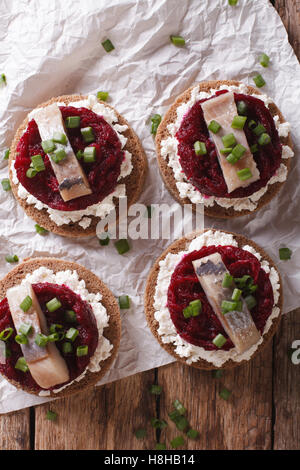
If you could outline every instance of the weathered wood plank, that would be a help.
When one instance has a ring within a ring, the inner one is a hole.
[[[294,49],[299,60],[300,56],[300,0],[275,0],[275,6],[288,32],[289,40],[291,44]]]
[[[291,346],[294,340],[300,340],[300,309],[295,311],[284,316],[274,342],[274,405],[275,413],[274,436],[274,449],[279,450],[299,450],[300,440],[300,365],[293,364],[288,353]]]
[[[92,450],[105,449],[109,450],[118,449],[151,449],[155,443],[155,434],[151,426],[147,425],[147,437],[142,440],[137,439],[134,434],[136,429],[143,428],[148,423],[147,416],[155,416],[155,401],[148,391],[149,386],[154,380],[154,371],[149,371],[100,387],[94,388],[84,393],[36,407],[35,446],[36,450]],[[58,414],[57,422],[47,421],[46,414],[49,408]]]
[[[30,413],[29,409],[25,409],[17,412],[9,413],[4,415],[0,415],[0,450],[30,450]]]
[[[179,363],[158,369],[158,381],[164,391],[161,397],[161,417],[166,419],[168,413],[172,408],[172,402],[177,398],[185,405],[188,410],[187,414],[191,427],[197,429],[201,435],[195,441],[186,439],[185,449],[271,449],[272,388],[272,345],[269,345],[265,350],[248,364],[232,370],[224,371],[222,378],[218,379],[214,378],[211,372],[197,370]],[[170,424],[166,430],[162,432],[161,441],[170,442],[175,436],[182,434],[176,429],[175,425],[168,420]],[[219,392],[224,386],[233,393],[227,402],[219,397]]]

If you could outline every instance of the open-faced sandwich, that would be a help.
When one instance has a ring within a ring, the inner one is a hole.
[[[208,81],[195,85],[184,92],[169,109],[159,126],[156,136],[156,145],[158,161],[161,173],[167,187],[175,199],[182,204],[204,204],[205,215],[222,218],[229,218],[249,214],[267,204],[277,193],[286,180],[290,165],[290,158],[294,155],[290,135],[290,126],[284,119],[280,111],[270,98],[251,86],[235,81]]]
[[[27,214],[43,228],[64,236],[77,237],[95,235],[97,223],[115,208],[117,210],[120,197],[127,196],[128,207],[138,199],[144,182],[147,166],[146,158],[139,140],[124,118],[107,103],[100,101],[94,96],[69,95],[51,99],[30,112],[17,131],[11,146],[9,164],[11,185],[14,195]]]
[[[41,396],[62,397],[81,391],[95,384],[107,371],[116,356],[120,341],[121,327],[119,308],[116,300],[110,291],[100,279],[91,272],[79,264],[54,258],[32,258],[21,263],[5,276],[0,282],[0,373],[15,386],[27,392]]]
[[[148,323],[153,333],[163,347],[178,360],[201,369],[226,368],[234,367],[252,358],[273,336],[279,323],[282,305],[281,279],[276,267],[267,254],[253,242],[240,235],[222,231],[207,230],[178,240],[171,245],[155,263],[149,275],[145,293],[145,310]]]

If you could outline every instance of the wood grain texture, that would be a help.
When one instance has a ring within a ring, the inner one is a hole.
[[[0,415],[0,450],[30,450],[30,409],[27,409],[16,412],[14,412],[3,415]]]
[[[300,57],[300,0],[275,0],[274,5],[278,12],[287,30],[290,42],[299,60]]]

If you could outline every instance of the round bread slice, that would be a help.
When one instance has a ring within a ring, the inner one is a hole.
[[[203,233],[203,231],[197,231],[172,243],[155,262],[149,274],[146,285],[144,300],[145,313],[148,325],[156,339],[165,350],[177,360],[193,367],[200,369],[208,370],[219,369],[214,364],[203,359],[199,359],[198,361],[191,364],[187,364],[186,359],[179,356],[175,351],[175,346],[171,343],[164,343],[157,331],[159,326],[158,322],[155,318],[154,299],[158,275],[160,268],[159,263],[170,253],[178,253],[187,249],[192,240]],[[280,281],[279,299],[277,305],[280,310],[280,314],[274,319],[270,328],[263,336],[263,342],[259,345],[257,349],[250,359],[256,356],[269,342],[274,335],[279,325],[282,313],[283,298],[282,291],[282,283],[278,269],[272,260],[262,248],[252,241],[241,235],[222,230],[223,233],[232,234],[237,242],[240,248],[246,245],[250,245],[258,253],[262,256],[261,261],[265,260],[269,263],[270,267],[274,267],[278,273]],[[239,362],[230,359],[222,364],[221,368],[234,368],[249,361],[243,360]],[[209,230],[214,232],[217,230],[211,229],[204,229],[205,232]]]
[[[21,283],[28,273],[31,273],[42,266],[51,269],[54,273],[66,270],[76,270],[80,279],[85,280],[86,289],[91,293],[96,294],[100,292],[103,296],[101,302],[106,309],[109,317],[109,326],[105,328],[103,336],[108,339],[113,346],[111,354],[108,358],[101,362],[101,368],[99,372],[92,372],[88,371],[80,381],[76,381],[58,393],[51,392],[49,396],[58,398],[68,396],[82,391],[96,384],[106,373],[112,364],[117,354],[120,342],[121,332],[121,323],[120,312],[117,300],[105,284],[98,277],[85,267],[77,263],[49,257],[50,258],[34,258],[26,259],[7,274],[0,282],[0,296],[1,300],[5,299],[7,290],[12,287]],[[27,387],[21,387],[19,383],[9,379],[5,375],[4,377],[16,387],[32,394],[39,395],[37,391]]]
[[[175,122],[177,117],[177,109],[181,104],[186,103],[190,100],[192,90],[196,87],[194,85],[181,94],[167,112],[161,122],[158,128],[155,141],[156,143],[156,151],[160,172],[168,190],[175,199],[181,204],[191,204],[190,199],[181,197],[177,188],[173,170],[168,164],[168,160],[163,157],[161,153],[161,142],[169,137],[170,134],[167,126],[171,123]],[[211,217],[227,219],[251,214],[270,202],[273,197],[275,197],[285,182],[277,182],[269,186],[267,191],[259,200],[256,209],[252,210],[235,210],[234,207],[226,208],[222,207],[215,202],[211,207],[204,206],[204,214]],[[234,80],[217,80],[213,81],[207,81],[199,83],[199,91],[208,92],[212,89],[219,89],[222,85],[235,86],[239,86],[241,82]],[[281,112],[275,104],[271,103],[268,108],[272,116],[279,115],[280,124],[286,122]],[[291,137],[289,133],[288,137],[280,137],[282,145],[288,145],[292,150],[293,146]],[[262,94],[259,90],[254,87],[247,85],[249,94]],[[285,159],[284,162],[289,172],[290,166],[290,159]],[[193,210],[197,206],[193,203]]]
[[[9,176],[13,193],[16,199],[29,217],[30,217],[42,227],[47,230],[66,237],[80,237],[95,236],[97,224],[101,219],[95,216],[89,216],[92,220],[91,224],[85,229],[76,222],[72,222],[58,226],[55,222],[50,219],[49,214],[46,209],[39,210],[22,199],[18,195],[18,186],[13,182],[11,166],[16,157],[16,149],[19,141],[27,127],[28,123],[28,117],[26,117],[18,129],[11,144],[9,160]],[[142,191],[147,171],[147,158],[138,137],[125,119],[113,107],[102,101],[98,101],[115,111],[119,125],[127,125],[128,129],[122,134],[128,139],[123,150],[126,150],[132,154],[132,162],[133,168],[131,174],[121,180],[121,184],[125,183],[128,208],[137,201]],[[55,102],[63,102],[67,104],[78,101],[84,100],[88,98],[86,95],[64,95],[62,96],[53,98],[48,101],[41,104],[37,107],[45,107]],[[114,198],[114,203],[118,214],[119,198]]]

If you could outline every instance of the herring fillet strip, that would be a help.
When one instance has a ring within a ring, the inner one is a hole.
[[[201,104],[205,120],[208,126],[212,120],[216,120],[222,127],[217,134],[210,132],[210,137],[214,142],[216,147],[218,158],[229,193],[240,187],[248,187],[252,182],[256,181],[261,177],[255,161],[249,147],[245,133],[243,129],[233,129],[231,126],[233,118],[238,114],[233,93],[228,92],[206,101]],[[237,143],[242,144],[246,149],[246,151],[242,158],[236,163],[234,165],[229,163],[226,159],[226,155],[224,155],[219,151],[224,148],[222,137],[233,132],[236,139]],[[249,168],[252,174],[252,177],[245,181],[241,181],[236,172],[244,168]]]
[[[58,163],[53,162],[50,156],[49,157],[52,167],[59,184],[59,191],[64,201],[68,201],[85,195],[92,194],[87,178],[78,160],[75,155],[68,139],[59,107],[57,103],[54,103],[43,108],[38,108],[31,112],[31,116],[35,121],[38,127],[40,135],[42,140],[48,140],[52,139],[55,132],[59,132],[65,134],[67,138],[67,145],[56,143],[57,148],[63,148],[68,156]]]
[[[226,332],[234,344],[238,352],[242,353],[258,342],[261,336],[257,329],[245,302],[241,296],[242,304],[242,312],[234,311],[222,314],[221,309],[221,304],[223,300],[230,300],[235,286],[224,288],[222,284],[225,273],[229,273],[219,253],[215,253],[206,257],[193,261],[195,272],[209,302]]]

